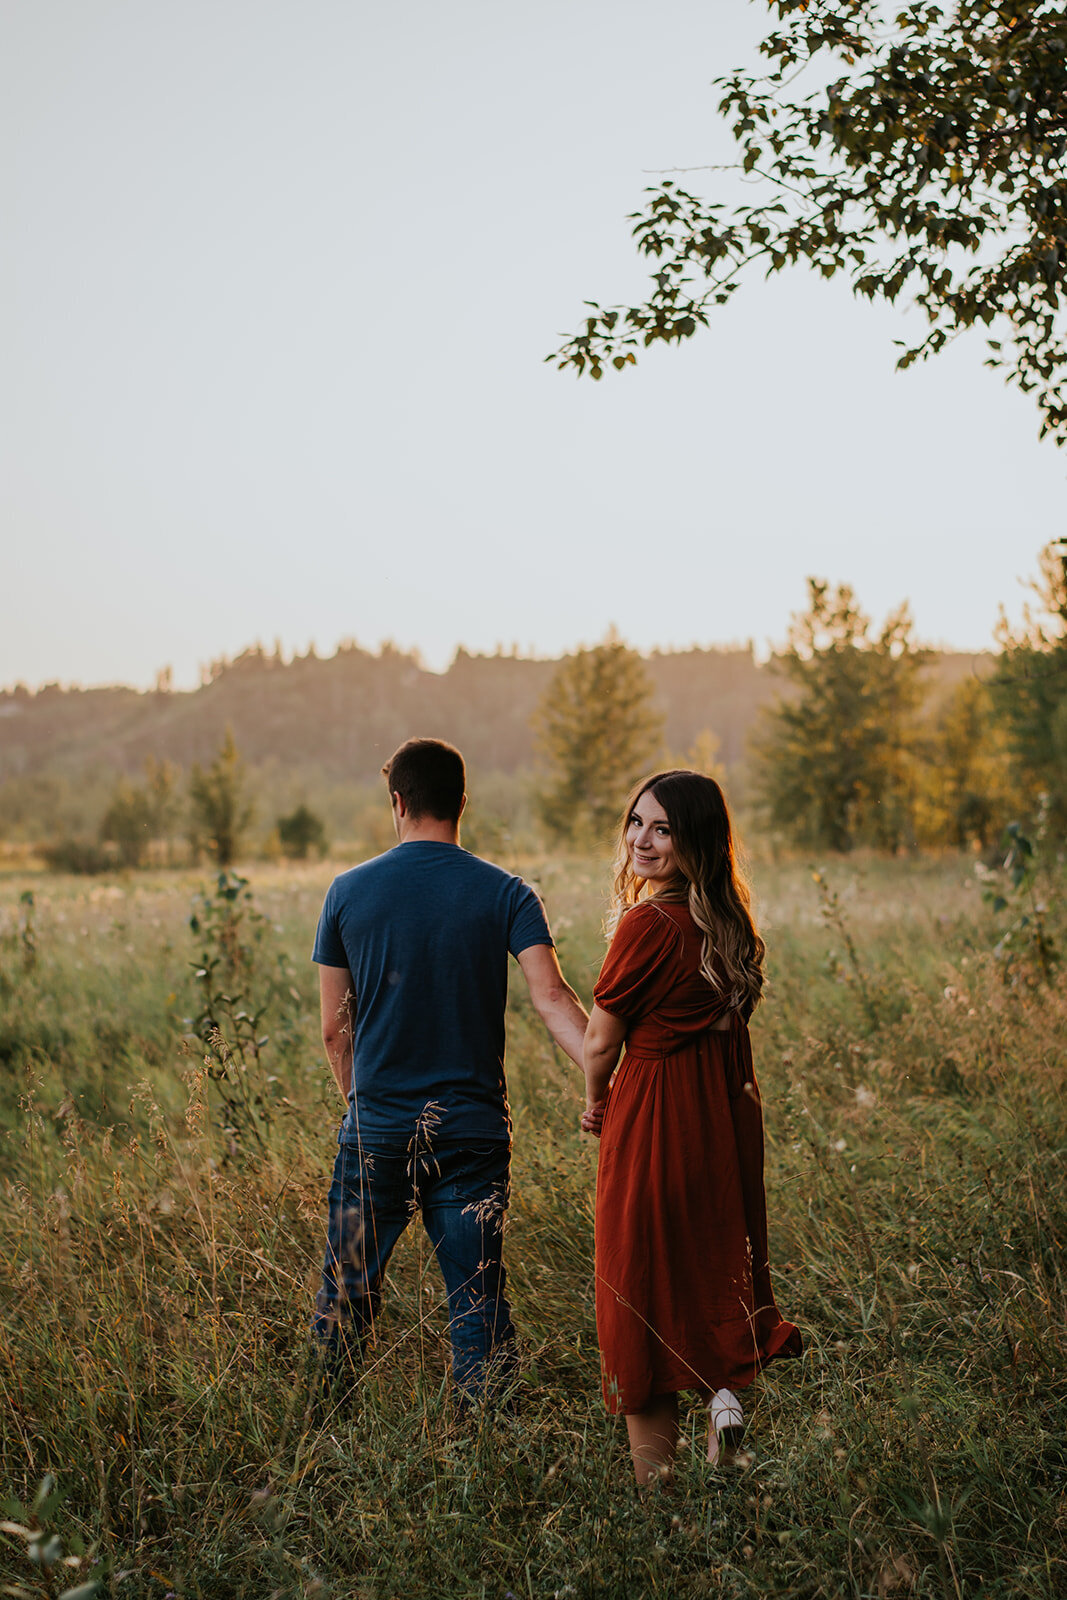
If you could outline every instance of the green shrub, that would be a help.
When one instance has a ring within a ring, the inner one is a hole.
[[[44,846],[41,852],[50,870],[81,875],[97,875],[114,870],[116,863],[115,854],[99,841],[85,838],[69,837]]]

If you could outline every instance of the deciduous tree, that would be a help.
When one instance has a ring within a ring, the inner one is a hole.
[[[1039,555],[1039,576],[1031,586],[1038,605],[1026,608],[1021,626],[1013,630],[1002,615],[996,634],[1003,650],[991,686],[995,704],[1010,747],[1013,762],[1028,808],[1033,812],[1042,793],[1048,794],[1048,823],[1058,835],[1067,833],[1067,539],[1048,544]]]
[[[922,767],[917,804],[916,832],[922,844],[962,849],[975,845],[985,848],[994,843],[1011,817],[1014,801],[1008,748],[988,683],[972,676],[961,681],[937,712],[922,738],[920,757]]]
[[[179,805],[177,789],[179,770],[172,762],[149,757],[145,765],[145,782],[137,786],[124,777],[119,779],[101,823],[100,838],[117,846],[122,865],[134,868],[142,866],[153,843],[167,843],[177,822]]]
[[[126,778],[120,778],[100,825],[100,840],[116,845],[122,865],[129,868],[138,868],[143,864],[151,838],[151,809],[148,793],[144,787],[131,784]]]
[[[227,730],[223,744],[212,763],[205,770],[197,763],[191,769],[189,783],[194,849],[206,842],[219,869],[227,869],[236,858],[241,841],[254,813],[254,805],[247,799],[244,765],[238,752],[231,730]]]
[[[910,839],[913,778],[913,720],[921,695],[919,675],[926,654],[915,646],[907,604],[892,612],[879,633],[871,637],[871,621],[859,608],[851,588],[810,579],[808,610],[793,617],[786,647],[774,660],[793,688],[763,713],[755,741],[757,793],[771,825],[794,843],[845,852],[861,842],[895,850]]]
[[[174,762],[149,757],[145,764],[146,784],[149,806],[149,830],[152,840],[162,845],[166,858],[170,857],[170,841],[178,827],[181,805],[179,790],[180,769]]]
[[[284,854],[294,859],[305,860],[312,849],[322,856],[328,848],[323,820],[302,802],[292,813],[277,819],[276,826],[279,840]]]
[[[654,263],[650,295],[642,304],[604,309],[594,301],[584,327],[549,359],[599,378],[607,365],[626,367],[643,346],[689,338],[736,292],[749,266],[773,274],[802,261],[827,278],[843,272],[861,297],[916,301],[929,323],[926,336],[899,356],[901,368],[941,350],[955,334],[976,325],[989,331],[990,362],[1038,400],[1042,433],[1067,441],[1067,359],[1061,301],[1067,279],[1067,23],[1062,0],[961,0],[953,5],[917,0],[892,15],[876,0],[776,0],[777,27],[759,45],[767,72],[738,71],[715,82],[739,149],[738,169],[758,185],[758,203],[732,206],[701,198],[669,180],[651,188],[644,210],[632,218],[638,250]],[[830,73],[829,84],[805,94],[803,86]]]
[[[541,796],[542,818],[556,837],[604,839],[620,812],[628,788],[648,769],[662,745],[664,720],[655,700],[655,692],[641,656],[613,634],[602,643],[563,659],[541,700],[534,721],[538,745],[549,770],[549,781]]]

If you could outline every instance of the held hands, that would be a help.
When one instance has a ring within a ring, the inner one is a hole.
[[[590,1133],[599,1138],[601,1134],[604,1117],[607,1105],[607,1094],[598,1101],[588,1103],[586,1108],[581,1117],[580,1125],[583,1132]]]
[[[626,1035],[627,1022],[603,1010],[594,1002],[583,1044],[583,1063],[586,1097],[586,1106],[580,1124],[583,1131],[600,1137],[613,1079]]]

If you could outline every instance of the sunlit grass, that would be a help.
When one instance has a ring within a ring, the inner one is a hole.
[[[704,1464],[701,1419],[692,1411],[674,1493],[636,1501],[617,1424],[601,1408],[592,1300],[592,1194],[596,1147],[577,1133],[578,1074],[554,1052],[519,986],[513,995],[509,1064],[517,1136],[508,1253],[512,1301],[525,1346],[519,1418],[457,1422],[450,1407],[443,1291],[424,1235],[412,1228],[395,1257],[381,1339],[349,1415],[312,1407],[306,1329],[323,1246],[324,1197],[340,1106],[321,1059],[309,943],[330,864],[255,869],[254,895],[295,967],[297,1030],[287,1049],[263,1052],[271,1122],[265,1156],[227,1133],[187,1025],[194,1008],[188,911],[203,874],[159,874],[93,884],[35,878],[36,961],[19,944],[19,879],[0,886],[0,1027],[4,1414],[0,1478],[16,1525],[48,1473],[67,1497],[36,1512],[71,1564],[53,1568],[28,1560],[29,1535],[0,1533],[0,1580],[30,1595],[57,1595],[102,1573],[115,1596],[517,1596],[1058,1596],[1067,1591],[1065,1368],[1065,1002],[1054,989],[1007,984],[991,952],[997,934],[965,862],[862,860],[826,869],[845,923],[828,925],[807,864],[756,865],[756,886],[771,953],[769,994],[753,1032],[767,1111],[769,1208],[780,1305],[805,1330],[806,1356],[762,1379],[753,1418],[758,1464],[748,1475],[717,1475]],[[554,919],[566,971],[587,998],[603,947],[599,931],[607,870],[598,862],[523,859],[512,864],[538,882]]]

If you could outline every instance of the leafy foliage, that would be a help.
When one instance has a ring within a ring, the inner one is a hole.
[[[766,712],[756,742],[757,786],[770,823],[795,843],[847,852],[860,841],[895,850],[909,837],[913,718],[921,698],[920,671],[927,657],[913,641],[911,617],[905,604],[892,613],[876,636],[870,637],[871,621],[859,608],[851,588],[810,579],[808,609],[792,619],[786,650],[774,659],[794,689]]]
[[[1067,832],[1067,540],[1048,544],[1041,553],[1038,579],[1032,585],[1039,609],[1027,608],[1021,629],[1011,630],[1003,616],[997,632],[1002,651],[991,687],[1021,785],[1031,812],[1044,794],[1050,829],[1061,836]]]
[[[637,306],[603,309],[594,302],[584,328],[548,359],[598,378],[608,364],[620,369],[635,362],[638,347],[690,338],[738,290],[745,268],[760,265],[768,275],[803,261],[827,278],[845,272],[857,294],[890,302],[909,294],[925,312],[930,331],[898,358],[900,368],[934,354],[965,328],[1004,326],[1006,340],[989,338],[990,361],[1038,401],[1042,434],[1067,441],[1067,354],[1060,315],[1067,264],[1067,24],[1060,0],[1023,0],[1011,5],[968,0],[952,6],[917,0],[888,21],[875,0],[775,0],[778,26],[758,47],[770,69],[762,77],[743,70],[715,81],[739,148],[739,168],[770,192],[759,204],[734,207],[704,200],[669,180],[650,189],[645,209],[632,218],[639,251],[655,263],[649,300]],[[826,88],[794,98],[789,90],[806,68],[834,75]]]
[[[325,854],[328,847],[324,822],[320,816],[313,812],[303,802],[291,813],[278,819],[276,824],[279,840],[284,854],[294,859],[306,859],[310,851],[314,850],[320,856]]]
[[[31,889],[21,891],[15,912],[9,924],[0,925],[0,998],[7,999],[17,991],[20,982],[33,973],[38,961],[38,949],[35,894]]]
[[[1061,963],[1061,957],[1056,938],[1049,925],[1048,898],[1054,891],[1054,882],[1044,857],[1048,828],[1048,804],[1041,808],[1033,841],[1017,822],[1009,823],[1001,845],[1005,856],[997,869],[983,869],[979,875],[985,880],[983,897],[995,915],[1012,912],[1012,919],[994,949],[995,956],[1003,962],[1006,977],[1012,982],[1032,982],[1035,977],[1047,985],[1051,984]]]
[[[223,745],[207,770],[195,763],[190,774],[189,785],[194,840],[206,841],[220,870],[230,867],[235,859],[243,836],[254,814],[254,806],[245,797],[246,781],[244,767],[231,730],[227,730]]]
[[[136,868],[143,864],[149,843],[152,807],[145,787],[132,785],[126,778],[120,778],[109,806],[101,822],[100,834],[101,840],[116,844],[122,866]]]
[[[112,854],[96,840],[69,836],[54,841],[43,847],[42,854],[50,870],[88,876],[101,874],[113,868],[114,862]]]
[[[619,814],[627,791],[655,757],[662,744],[663,718],[655,703],[654,690],[641,656],[613,635],[602,643],[579,651],[561,663],[537,709],[534,723],[540,749],[550,767],[550,781],[540,798],[543,819],[550,832],[561,838],[602,838]]]
[[[916,800],[915,831],[920,843],[952,846],[961,850],[970,846],[986,849],[996,840],[1017,798],[1011,780],[1008,746],[988,682],[972,676],[962,680],[935,712],[920,737],[916,751],[922,763]]]
[[[59,1600],[92,1600],[104,1589],[101,1562],[77,1532],[64,1539],[57,1530],[57,1514],[66,1496],[51,1473],[46,1473],[28,1507],[11,1500],[2,1508],[6,1514],[0,1525],[0,1534],[5,1538],[5,1546],[0,1553],[9,1554],[12,1545],[21,1542],[26,1570],[37,1579],[35,1594]],[[29,1600],[32,1592],[24,1587],[5,1585],[2,1594]],[[86,1577],[86,1581],[69,1584],[67,1580],[77,1576]],[[98,1569],[95,1578],[86,1576],[94,1567]]]
[[[193,1026],[204,1051],[202,1061],[223,1105],[225,1134],[233,1156],[252,1140],[262,1150],[279,1094],[271,1094],[279,1079],[265,1072],[264,1057],[272,1036],[261,1031],[268,1011],[274,1012],[283,1035],[283,1046],[291,1041],[295,1006],[300,1003],[287,953],[274,947],[271,925],[255,904],[248,880],[235,873],[221,872],[213,895],[199,895],[189,925],[199,946],[199,959],[191,963],[201,1002]]]

